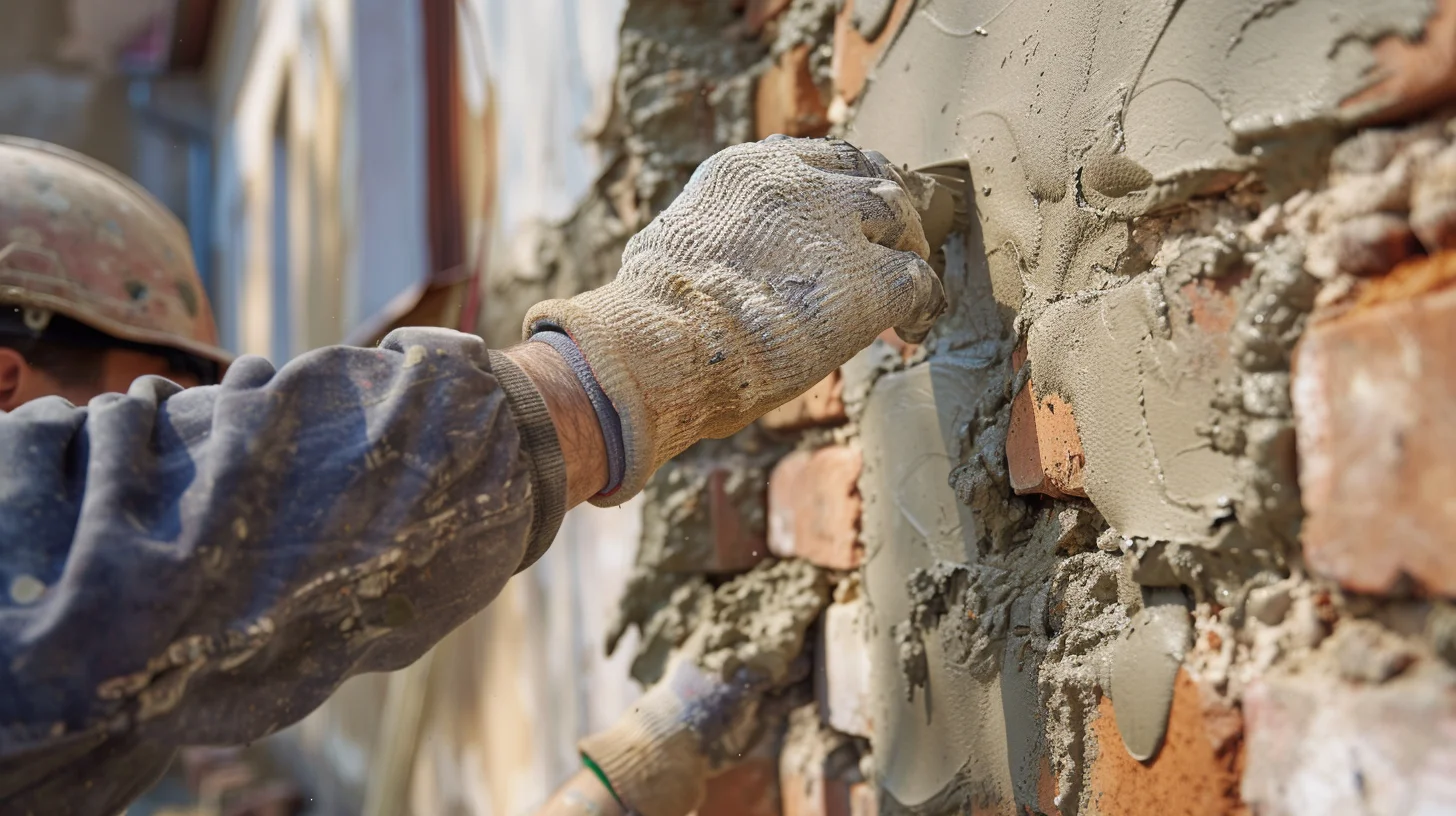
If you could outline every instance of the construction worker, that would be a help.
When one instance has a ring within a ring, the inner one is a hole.
[[[0,444],[0,813],[116,813],[158,777],[180,745],[248,743],[299,720],[353,674],[402,668],[479,610],[550,545],[565,510],[581,501],[617,505],[640,491],[655,468],[701,438],[727,436],[812,386],[887,328],[921,334],[945,304],[917,215],[895,171],[883,158],[838,141],[777,138],[724,150],[701,165],[678,200],[630,241],[614,282],[574,298],[538,303],[526,318],[522,345],[489,352],[477,337],[439,329],[399,329],[374,348],[330,347],[305,354],[283,366],[218,351],[182,229],[151,197],[113,172],[61,148],[15,139],[0,140],[0,300],[22,324],[5,343]],[[689,806],[696,782],[656,785],[652,769],[704,766],[643,762],[656,751],[700,751],[713,730],[698,707],[690,718],[633,725],[625,754],[596,763],[581,804],[609,790],[611,806],[657,816]],[[54,333],[104,345],[103,361],[75,382],[64,360],[37,351]],[[689,793],[670,802],[653,801],[659,786]]]

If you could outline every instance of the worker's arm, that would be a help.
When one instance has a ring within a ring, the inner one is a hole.
[[[185,390],[153,377],[80,408],[44,399],[0,417],[0,784],[0,802],[29,787],[98,792],[85,761],[112,763],[186,744],[244,743],[298,720],[354,673],[402,667],[492,600],[508,578],[548,547],[570,495],[612,504],[639,491],[654,468],[701,437],[731,433],[815,383],[888,327],[923,328],[944,304],[916,215],[888,164],[840,142],[792,140],[739,146],[706,161],[679,200],[629,244],[618,280],[596,292],[538,306],[527,325],[551,342],[490,354],[476,337],[438,330],[396,331],[379,349],[328,348],[306,354],[278,370],[257,357],[237,361],[220,386]]]
[[[127,394],[105,395],[82,409],[57,398],[33,402],[0,419],[0,728],[0,800],[14,792],[13,785],[39,781],[27,758],[79,740],[144,741],[162,746],[245,743],[291,723],[317,706],[341,681],[356,672],[400,668],[485,605],[509,578],[549,545],[571,492],[578,501],[602,488],[605,470],[601,435],[580,385],[553,348],[537,343],[489,354],[478,338],[442,330],[397,331],[377,349],[330,348],[304,355],[278,371],[259,357],[238,360],[220,386],[185,390],[157,377],[138,380]]]

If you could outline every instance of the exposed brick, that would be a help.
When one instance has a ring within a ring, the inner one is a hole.
[[[816,675],[820,705],[827,723],[837,731],[867,738],[871,736],[873,723],[873,703],[871,697],[871,653],[866,630],[869,614],[862,596],[832,604],[825,611],[817,657],[822,663]]]
[[[1352,293],[1351,304],[1356,311],[1385,303],[1399,303],[1409,301],[1421,295],[1456,285],[1456,252],[1447,252],[1406,262],[1398,266],[1388,274],[1358,282]]]
[[[781,804],[777,756],[755,756],[746,759],[729,770],[710,779],[707,784],[704,802],[695,812],[695,816],[781,816]]]
[[[1196,325],[1206,333],[1224,335],[1232,329],[1237,316],[1238,307],[1235,299],[1230,293],[1233,287],[1243,280],[1243,276],[1229,276],[1219,280],[1200,279],[1186,284],[1178,290],[1188,304],[1191,318]]]
[[[1420,252],[1420,244],[1405,216],[1389,213],[1371,213],[1352,218],[1313,240],[1308,248],[1307,267],[1311,274],[1327,279],[1339,273],[1361,276],[1379,275],[1388,272],[1398,263]]]
[[[850,791],[850,803],[849,812],[850,816],[879,816],[878,796],[873,785],[865,782],[852,784]]]
[[[729,494],[727,486],[734,474],[728,468],[717,468],[709,475],[708,492],[710,523],[713,534],[712,560],[703,565],[704,571],[720,573],[745,571],[767,557],[767,546],[762,528],[757,528],[746,515],[753,513],[752,509],[746,508]]]
[[[1061,812],[1056,803],[1059,787],[1059,783],[1056,775],[1052,769],[1049,756],[1043,755],[1040,761],[1037,782],[1037,794],[1038,810],[1042,816],[1061,816]]]
[[[1009,477],[1013,488],[1018,494],[1040,493],[1055,497],[1085,496],[1084,457],[1075,419],[1070,406],[1055,393],[1040,399],[1029,380],[1013,400],[1006,444]],[[1025,364],[1025,351],[1019,349],[1013,357],[1013,365],[1018,369]]]
[[[644,515],[642,546],[659,569],[670,572],[734,573],[745,571],[768,556],[766,537],[766,479],[769,469],[768,455],[723,454],[718,448],[691,451],[662,467],[647,487],[646,496],[654,511]],[[661,559],[650,554],[658,551],[669,554]]]
[[[1090,772],[1090,813],[1097,816],[1228,816],[1248,813],[1239,797],[1239,784],[1242,767],[1242,742],[1237,724],[1230,728],[1229,718],[1238,718],[1238,711],[1224,707],[1206,705],[1202,692],[1186,670],[1177,675],[1167,734],[1159,752],[1146,764],[1133,759],[1124,748],[1115,720],[1112,701],[1105,697],[1101,700],[1091,730],[1097,744],[1097,757]]]
[[[837,569],[853,569],[861,563],[862,551],[858,538],[861,503],[856,484],[862,467],[862,457],[858,449],[839,445],[831,445],[811,452],[797,451],[785,457],[773,470],[769,483],[768,549],[776,556],[802,558],[822,567]]]
[[[828,108],[809,66],[810,46],[803,44],[786,51],[759,79],[755,96],[755,128],[758,139],[777,134],[801,137],[816,137],[825,135],[829,130]]]
[[[795,773],[785,773],[783,778],[782,816],[847,816],[850,812],[850,784],[840,779],[826,778],[821,775],[808,776]]]
[[[863,90],[870,71],[901,27],[914,4],[913,0],[895,0],[886,28],[872,41],[868,41],[857,31],[853,22],[854,0],[847,0],[835,20],[832,70],[836,97],[847,104],[855,101]]]
[[[1246,801],[1260,816],[1301,816],[1305,814],[1409,814],[1450,812],[1456,767],[1456,681],[1448,668],[1429,661],[1394,681],[1378,684],[1342,682],[1326,672],[1306,672],[1301,675],[1257,680],[1244,693],[1243,707],[1247,721],[1248,762],[1241,790]]]
[[[1410,117],[1456,100],[1456,0],[1439,0],[1420,37],[1412,41],[1398,35],[1390,35],[1377,42],[1373,49],[1376,65],[1371,74],[1377,81],[1343,101],[1342,106],[1348,111],[1353,111],[1366,123],[1390,122]]]
[[[758,34],[768,22],[779,16],[792,4],[792,0],[747,0],[745,7],[745,23],[751,33]]]
[[[788,729],[779,761],[783,816],[850,816],[851,785],[858,782],[857,754],[847,738],[828,729],[820,722],[816,707],[811,705],[791,711]]]
[[[842,396],[843,388],[843,376],[836,370],[805,393],[765,415],[760,421],[765,428],[777,431],[792,431],[811,427],[841,424],[846,421],[845,408]]]
[[[1359,305],[1332,319],[1314,322],[1297,347],[1292,393],[1295,410],[1303,502],[1307,514],[1302,533],[1306,561],[1313,570],[1359,592],[1415,591],[1456,596],[1456,547],[1451,547],[1451,530],[1456,529],[1456,503],[1449,499],[1456,480],[1456,424],[1450,421],[1449,407],[1456,403],[1456,290],[1449,287],[1392,300],[1393,293],[1448,282],[1453,258],[1445,255],[1400,269],[1390,287],[1376,286],[1356,298],[1372,305]],[[1421,264],[1440,266],[1427,271]]]
[[[1410,222],[1413,230],[1429,253],[1456,248],[1456,146],[1447,146],[1425,163],[1412,181],[1410,201],[1411,209]]]

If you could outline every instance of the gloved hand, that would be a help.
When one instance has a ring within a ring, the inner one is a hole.
[[[618,798],[632,810],[645,816],[684,816],[700,804],[709,777],[737,762],[782,718],[810,672],[809,659],[803,650],[809,629],[830,599],[826,574],[804,561],[789,560],[765,563],[719,587],[662,678],[609,729],[580,741],[579,750],[597,766]]]
[[[707,779],[747,751],[758,734],[757,711],[760,697],[767,685],[763,677],[742,669],[729,682],[687,660],[679,662],[608,729],[581,740],[580,752],[597,765],[617,796],[632,812],[644,816],[685,816],[701,804]]]
[[[621,488],[593,502],[601,505],[619,504],[639,492],[658,466],[701,438],[728,436],[811,387],[890,327],[911,335],[921,335],[945,307],[941,283],[925,259],[930,253],[918,216],[893,166],[876,152],[864,153],[844,141],[775,138],[725,149],[702,164],[677,200],[628,243],[618,277],[606,286],[568,300],[545,301],[532,308],[524,321],[527,336],[541,323],[563,329],[574,339],[622,420],[627,462]]]

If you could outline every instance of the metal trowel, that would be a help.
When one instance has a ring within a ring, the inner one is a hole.
[[[949,160],[919,167],[914,170],[902,170],[901,175],[919,216],[931,252],[928,261],[943,283],[946,265],[944,245],[950,234],[964,231],[970,224],[971,205],[968,194],[970,175],[968,162],[964,160]],[[917,343],[923,341],[924,336],[906,336],[902,331],[901,336],[906,342]]]
[[[939,251],[950,234],[961,231],[969,226],[970,205],[967,193],[970,181],[970,172],[967,160],[949,160],[917,168],[907,174],[907,185],[919,188],[910,190],[932,253]],[[936,271],[943,274],[943,256]]]

